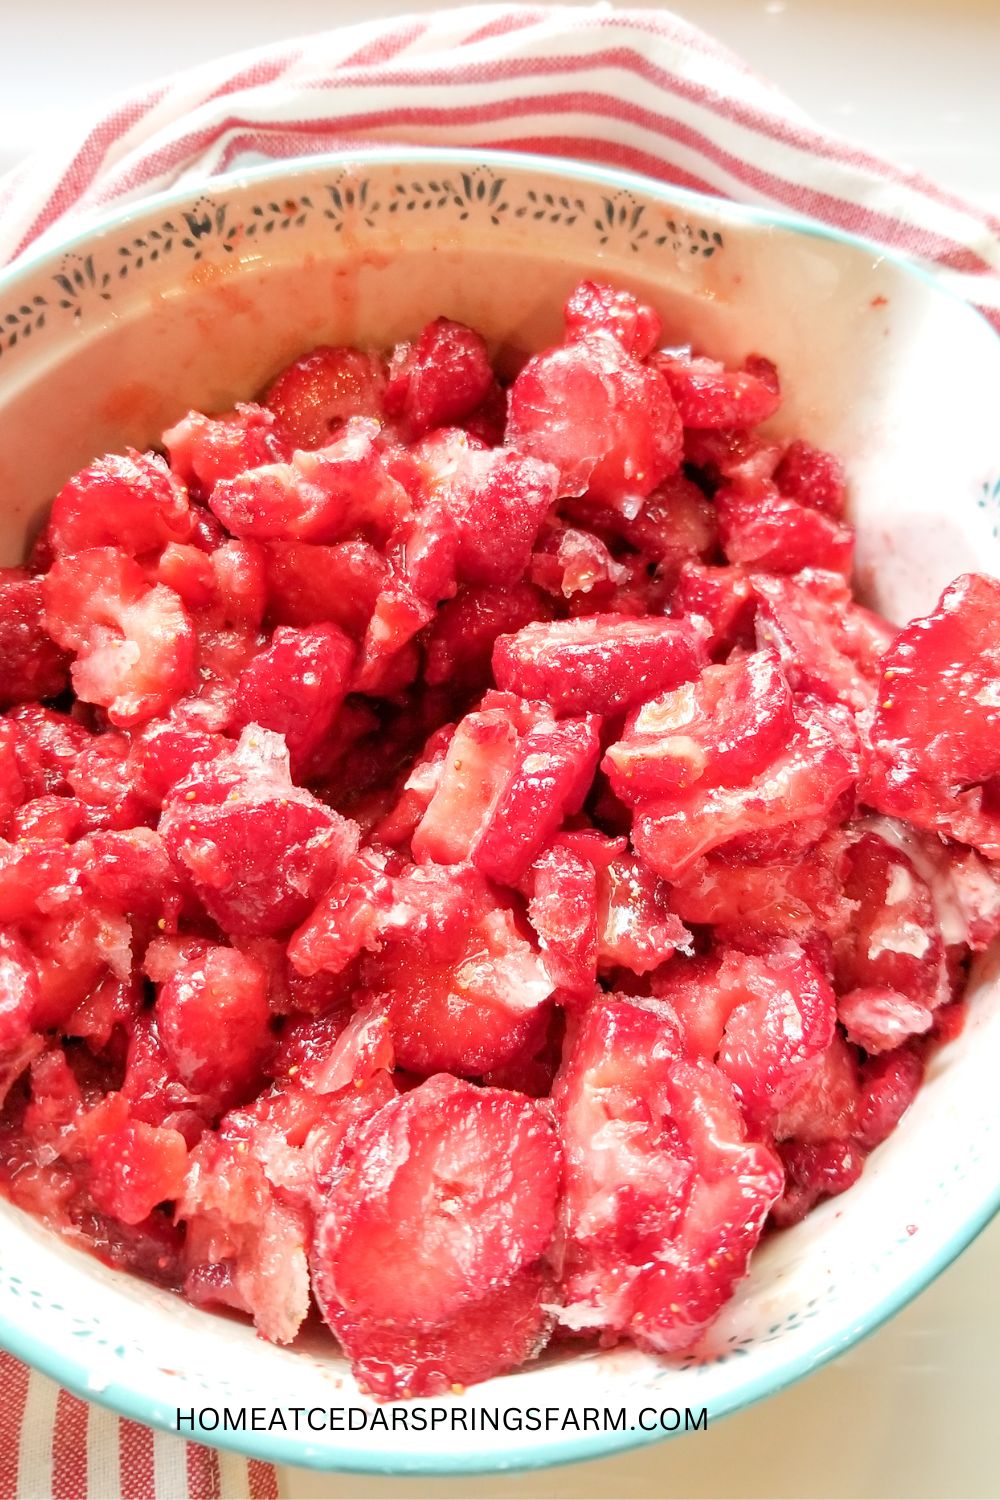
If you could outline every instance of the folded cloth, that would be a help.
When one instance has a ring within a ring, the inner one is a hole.
[[[335,30],[198,67],[125,96],[79,135],[40,147],[24,164],[0,180],[0,265],[53,241],[117,204],[254,163],[374,143],[506,148],[609,164],[731,199],[802,213],[909,255],[954,292],[970,301],[1000,330],[1000,219],[816,127],[795,104],[706,34],[666,11],[616,10],[601,4],[590,7],[488,5],[383,20]],[[156,1433],[90,1406],[0,1353],[0,1500],[175,1500],[278,1495],[274,1469]]]

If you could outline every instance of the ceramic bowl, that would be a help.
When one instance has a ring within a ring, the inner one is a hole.
[[[583,274],[610,279],[654,302],[668,337],[732,360],[760,350],[780,364],[787,396],[776,426],[837,450],[849,466],[862,593],[900,623],[931,606],[944,583],[970,566],[1000,574],[1000,341],[977,315],[909,267],[874,248],[797,220],[726,204],[611,171],[527,157],[393,150],[269,167],[136,205],[0,276],[0,563],[16,562],[49,497],[73,470],[104,449],[147,444],[189,406],[219,410],[255,392],[289,358],[320,341],[389,344],[441,313],[483,329],[504,357],[555,338],[564,295]],[[748,1279],[694,1357],[669,1362],[629,1349],[555,1355],[442,1404],[499,1410],[501,1431],[407,1431],[199,1431],[203,1439],[296,1465],[402,1473],[498,1470],[599,1456],[664,1434],[639,1430],[639,1409],[708,1411],[710,1421],[785,1386],[872,1330],[924,1287],[974,1236],[1000,1205],[1000,1005],[996,958],[976,966],[967,1028],[935,1057],[926,1085],[896,1133],[874,1153],[859,1184],[760,1248]],[[148,1424],[174,1429],[177,1409],[370,1408],[329,1338],[307,1336],[291,1350],[266,1345],[243,1322],[206,1312],[98,1263],[1,1202],[0,1342],[71,1388]],[[624,1430],[528,1429],[527,1408],[625,1408]]]

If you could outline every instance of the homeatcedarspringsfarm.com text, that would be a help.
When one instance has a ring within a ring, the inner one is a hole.
[[[175,1430],[188,1435],[219,1432],[366,1432],[403,1433],[466,1432],[470,1433],[523,1432],[586,1432],[607,1433],[637,1431],[672,1433],[708,1430],[708,1409],[665,1407],[565,1407],[561,1406],[495,1407],[427,1403],[368,1408],[361,1406],[277,1406],[177,1408]]]

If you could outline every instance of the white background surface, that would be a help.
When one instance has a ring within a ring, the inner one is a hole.
[[[808,1381],[701,1434],[585,1465],[501,1478],[411,1481],[283,1470],[280,1483],[287,1500],[340,1497],[356,1500],[494,1500],[695,1497],[909,1500],[998,1500],[1000,1490],[1000,1221],[921,1298],[877,1335]],[[1000,0],[677,0],[673,8],[713,32],[796,98],[817,120],[1000,211]],[[69,128],[79,112],[159,74],[230,51],[338,24],[421,8],[416,0],[168,0],[0,0],[0,172],[20,158],[42,130]]]

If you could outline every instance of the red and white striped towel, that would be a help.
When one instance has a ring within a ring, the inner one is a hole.
[[[737,200],[804,213],[911,255],[1000,327],[1000,219],[815,127],[801,110],[706,34],[665,11],[614,10],[602,3],[592,7],[481,6],[367,23],[201,66],[123,98],[79,137],[46,145],[0,183],[0,265],[119,203],[246,164],[369,143],[487,146],[553,154],[615,165]],[[176,1500],[277,1495],[274,1469],[157,1434],[92,1408],[0,1353],[0,1500]]]
[[[0,1500],[277,1500],[279,1493],[275,1470],[271,1464],[213,1450],[148,1428],[83,1401],[0,1350]]]

